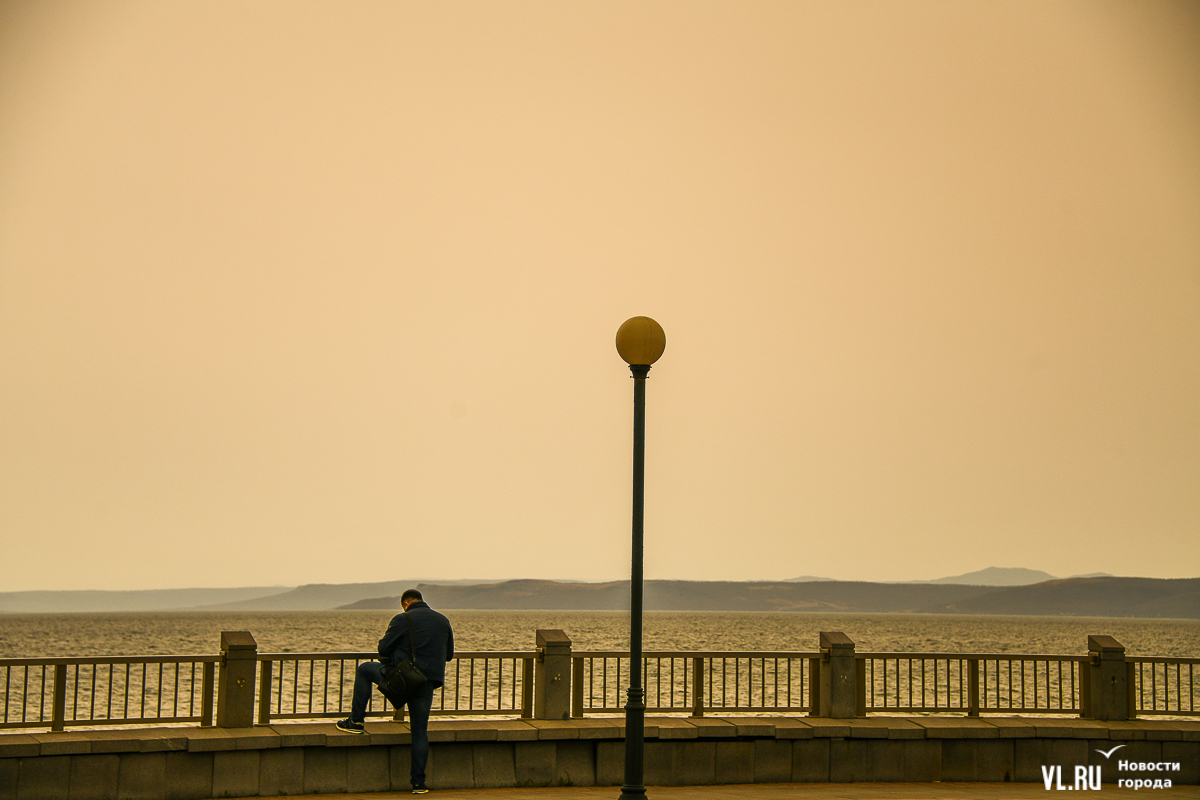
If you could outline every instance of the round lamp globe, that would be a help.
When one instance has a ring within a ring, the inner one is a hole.
[[[661,357],[665,349],[666,339],[664,330],[655,320],[644,316],[635,316],[624,322],[620,327],[616,335],[616,347],[619,354],[628,365],[652,365]]]

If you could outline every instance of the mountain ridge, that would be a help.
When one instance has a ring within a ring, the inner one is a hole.
[[[904,613],[1169,618],[1200,619],[1200,577],[1186,580],[1106,577],[1058,579],[1032,585],[1005,587],[985,587],[960,584],[843,582],[743,582],[645,581],[643,607],[647,610],[692,611],[777,611],[864,613]],[[629,581],[571,584],[528,579],[466,586],[423,584],[419,587],[433,606],[448,609],[548,610],[627,610],[629,606]],[[398,610],[399,597],[368,598],[340,607],[346,609]]]
[[[293,587],[280,586],[270,587],[257,587],[130,590],[37,590],[10,592],[0,592],[0,613],[56,613],[195,610],[214,603],[233,603],[250,601],[288,591]]]
[[[1200,584],[1190,588],[1196,579],[1127,578],[1104,575],[1077,576],[1011,586],[966,583],[976,575],[998,580],[1015,571],[1026,579],[1037,571],[1012,568],[991,568],[935,581],[889,582],[845,581],[813,577],[776,581],[646,581],[646,609],[900,612],[1139,616],[1200,618]],[[408,587],[420,585],[455,608],[628,609],[628,581],[589,582],[530,579],[509,580],[406,580],[295,586],[112,591],[84,590],[0,592],[0,613],[53,613],[163,611],[315,611],[343,608],[397,609],[399,594]]]
[[[1010,586],[1027,585],[1056,579],[1056,576],[1043,571],[1024,568],[1008,568],[991,566],[984,569],[959,575],[940,578],[928,581],[918,581],[922,583],[943,584],[956,584],[986,586]]]

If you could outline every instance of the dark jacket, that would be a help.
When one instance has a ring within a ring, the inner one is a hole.
[[[432,609],[422,600],[411,604],[406,612],[397,615],[392,619],[384,636],[378,642],[378,652],[382,657],[390,659],[393,664],[410,658],[412,650],[407,619],[411,619],[413,632],[416,638],[416,665],[436,688],[444,683],[446,663],[454,656],[452,628],[447,618]]]

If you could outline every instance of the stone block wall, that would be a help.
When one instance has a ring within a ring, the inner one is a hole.
[[[649,718],[646,723],[645,778],[647,785],[843,782],[1015,781],[1041,785],[1045,765],[1060,765],[1065,779],[1077,765],[1100,766],[1105,783],[1136,776],[1117,772],[1118,761],[1180,763],[1181,771],[1153,775],[1180,785],[1200,782],[1200,722],[1142,720],[1118,722],[1037,718],[874,717],[867,719],[826,719],[805,717]],[[282,724],[239,729],[175,728],[0,734],[0,800],[154,798],[181,800],[235,796],[395,791],[408,790],[410,736],[405,723],[369,722],[367,736],[343,734],[330,723]],[[623,720],[612,718],[574,720],[433,720],[428,781],[433,789],[546,785],[621,785],[624,767]],[[1099,752],[1122,745],[1111,757]]]

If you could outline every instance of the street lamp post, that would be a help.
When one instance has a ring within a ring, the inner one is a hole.
[[[642,683],[643,542],[644,504],[645,384],[649,369],[664,353],[666,340],[662,327],[652,319],[638,315],[621,324],[616,336],[616,345],[619,355],[629,364],[634,382],[633,504],[632,531],[631,619],[629,681],[626,704],[625,777],[620,797],[645,797],[644,776],[644,735],[645,695]]]

